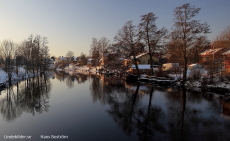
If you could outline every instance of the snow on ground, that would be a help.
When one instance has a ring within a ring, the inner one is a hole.
[[[64,68],[65,69],[59,68],[57,68],[54,70],[59,71],[64,71],[70,74],[70,75],[74,75],[76,73],[96,73],[96,68],[94,67],[89,68],[88,66],[76,66],[70,65]]]
[[[30,72],[27,74],[25,72],[24,68],[20,67],[22,68],[19,68],[19,70],[18,74],[14,73],[13,71],[11,80],[13,84],[18,82],[19,81],[20,81],[36,76],[40,75],[40,72],[34,74]],[[6,72],[4,70],[0,69],[0,83],[6,83],[7,86],[8,84],[8,76]]]
[[[0,83],[6,82],[5,81],[7,77],[7,74],[5,72],[5,70],[4,72],[1,68],[0,71]]]
[[[96,68],[94,67],[90,68],[87,66],[78,66],[72,67],[72,66],[70,67],[66,67],[64,70],[67,71],[72,75],[74,75],[74,73],[96,73]],[[202,68],[198,67],[196,68],[188,69],[187,72],[187,76],[190,77],[191,77],[193,73],[198,73],[198,70],[201,75],[201,78],[209,76],[208,75],[208,71]],[[185,84],[192,86],[194,88],[200,88],[201,86],[201,80],[191,80],[193,81],[189,81]],[[230,83],[218,82],[213,86],[219,87],[226,88],[230,89]],[[173,80],[177,81],[182,79],[182,73],[181,75],[175,74],[169,74],[169,77],[173,78]],[[57,69],[55,70],[61,71],[64,69]]]

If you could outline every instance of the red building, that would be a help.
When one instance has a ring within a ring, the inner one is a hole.
[[[208,63],[212,61],[213,62],[221,62],[221,61],[223,57],[221,51],[223,49],[219,48],[216,48],[218,49],[208,49],[201,53],[200,52],[201,58],[201,63]]]
[[[230,71],[230,50],[227,51],[222,54],[225,56],[224,59],[224,66],[225,70]]]

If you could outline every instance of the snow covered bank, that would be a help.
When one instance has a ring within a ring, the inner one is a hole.
[[[94,67],[89,68],[88,66],[74,66],[70,64],[70,65],[65,67],[64,69],[60,68],[57,68],[54,70],[59,71],[67,71],[71,73],[72,75],[73,72],[80,73],[88,73],[86,72],[91,73],[96,73],[96,68]]]
[[[25,80],[33,77],[41,75],[40,74],[40,72],[34,74],[30,72],[29,73],[25,73],[25,71],[22,67],[21,69],[20,67],[19,72],[18,74],[14,73],[10,74],[12,75],[11,78],[11,83],[14,84],[23,80]],[[4,71],[1,69],[0,70],[0,83],[5,84],[7,86],[9,85],[9,81],[8,74]]]

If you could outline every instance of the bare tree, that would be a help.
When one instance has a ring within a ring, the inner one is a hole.
[[[2,57],[5,63],[5,68],[7,71],[11,68],[12,68],[14,56],[15,55],[16,45],[13,41],[9,40],[4,40],[1,44],[1,51],[0,49],[2,56]]]
[[[187,79],[187,67],[188,63],[191,58],[192,54],[191,51],[193,48],[197,38],[198,38],[204,34],[210,33],[209,25],[206,23],[200,23],[200,20],[193,20],[194,17],[199,13],[200,9],[201,8],[195,8],[195,6],[192,6],[188,3],[187,3],[175,8],[174,11],[174,21],[173,19],[174,25],[173,30],[171,33],[171,40],[175,41],[174,42],[175,47],[180,49],[181,55],[182,57],[183,55],[183,78],[182,85],[184,85]]]
[[[167,29],[164,28],[158,29],[156,24],[155,22],[157,18],[152,12],[141,16],[142,17],[141,21],[139,25],[141,34],[140,34],[142,39],[144,40],[145,44],[148,48],[149,56],[150,56],[151,74],[153,74],[153,61],[152,59],[154,52],[155,54],[157,50],[158,54],[161,46],[162,48],[161,44],[163,40],[163,38],[166,34],[167,33]]]
[[[26,40],[24,40],[24,41],[20,43],[17,51],[17,56],[21,56],[22,60],[22,64],[20,65],[25,65],[27,70],[28,72],[28,70],[31,66],[31,60],[30,62],[31,56],[31,49],[28,45],[28,41]]]
[[[100,53],[100,57],[103,57],[104,53],[107,52],[108,49],[110,45],[110,41],[105,37],[103,37],[99,39],[98,44],[98,48]]]
[[[230,41],[230,26],[227,27],[227,28],[223,30],[221,34],[217,37],[219,40],[223,40]]]
[[[86,54],[82,53],[81,54],[80,56],[79,56],[81,60],[80,64],[81,66],[86,65],[87,65],[87,60],[88,62]]]
[[[191,50],[191,60],[190,58],[189,63],[199,63],[201,58],[200,53],[206,50],[206,49],[210,49],[210,41],[205,37],[207,36],[202,36],[200,37],[196,39],[195,38],[194,46]]]
[[[74,55],[74,52],[72,51],[68,51],[66,54],[67,59],[70,64],[70,62],[71,60]]]
[[[230,26],[229,26],[225,29],[217,36],[216,37],[212,42],[212,47],[215,48],[226,48],[223,50],[228,50],[230,46]]]
[[[11,81],[12,75],[15,56],[16,45],[13,41],[9,40],[4,40],[1,44],[0,48],[0,52],[1,52],[5,67],[5,69],[8,75],[8,80],[10,85],[11,85]]]
[[[70,57],[74,56],[74,52],[70,51],[69,50],[66,54],[66,57]]]
[[[49,47],[47,46],[48,42],[46,37],[41,37],[40,35],[36,35],[34,38],[33,35],[29,35],[31,36],[26,40],[20,43],[16,52],[17,55],[16,60],[17,65],[25,65],[27,69],[27,71],[32,68],[34,73],[35,70],[41,70],[42,65],[43,65],[45,69],[45,65],[48,63],[47,60],[49,57]]]
[[[122,47],[123,53],[125,57],[130,57],[130,58],[134,64],[136,68],[138,74],[136,75],[140,76],[139,68],[138,67],[136,55],[138,54],[138,44],[140,41],[139,33],[137,27],[132,24],[132,21],[127,21],[124,26],[118,32],[114,39],[117,43],[118,44]]]
[[[46,67],[48,62],[47,61],[49,58],[49,49],[47,45],[48,43],[47,37],[41,37],[40,35],[36,35],[33,41],[35,46],[37,50],[35,51],[38,53],[38,57],[36,59],[36,67],[41,69],[42,64],[43,66],[44,70],[45,68]]]
[[[96,38],[92,38],[91,48],[90,51],[90,55],[92,58],[92,65],[94,66],[98,66],[99,65],[100,53],[98,45],[98,42]]]
[[[110,45],[110,41],[105,37],[103,37],[99,39],[98,44],[98,50],[100,55],[99,59],[102,61],[104,62],[102,63],[105,63],[104,59],[105,61],[105,53],[108,53],[108,49]],[[104,64],[104,68],[105,66],[107,64]]]

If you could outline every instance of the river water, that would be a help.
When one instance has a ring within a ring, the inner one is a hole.
[[[195,140],[221,140],[225,141],[230,139],[230,101],[228,97],[207,93],[192,92],[172,87],[167,88],[148,86],[141,84],[136,84],[128,83],[121,79],[116,77],[108,77],[96,75],[70,74],[63,72],[51,72],[45,76],[38,77],[25,81],[1,91],[0,100],[0,140],[9,140],[9,138],[17,138],[13,140],[31,140],[35,141],[44,140],[60,140],[83,141],[110,141],[161,140],[186,140],[190,141]]]

